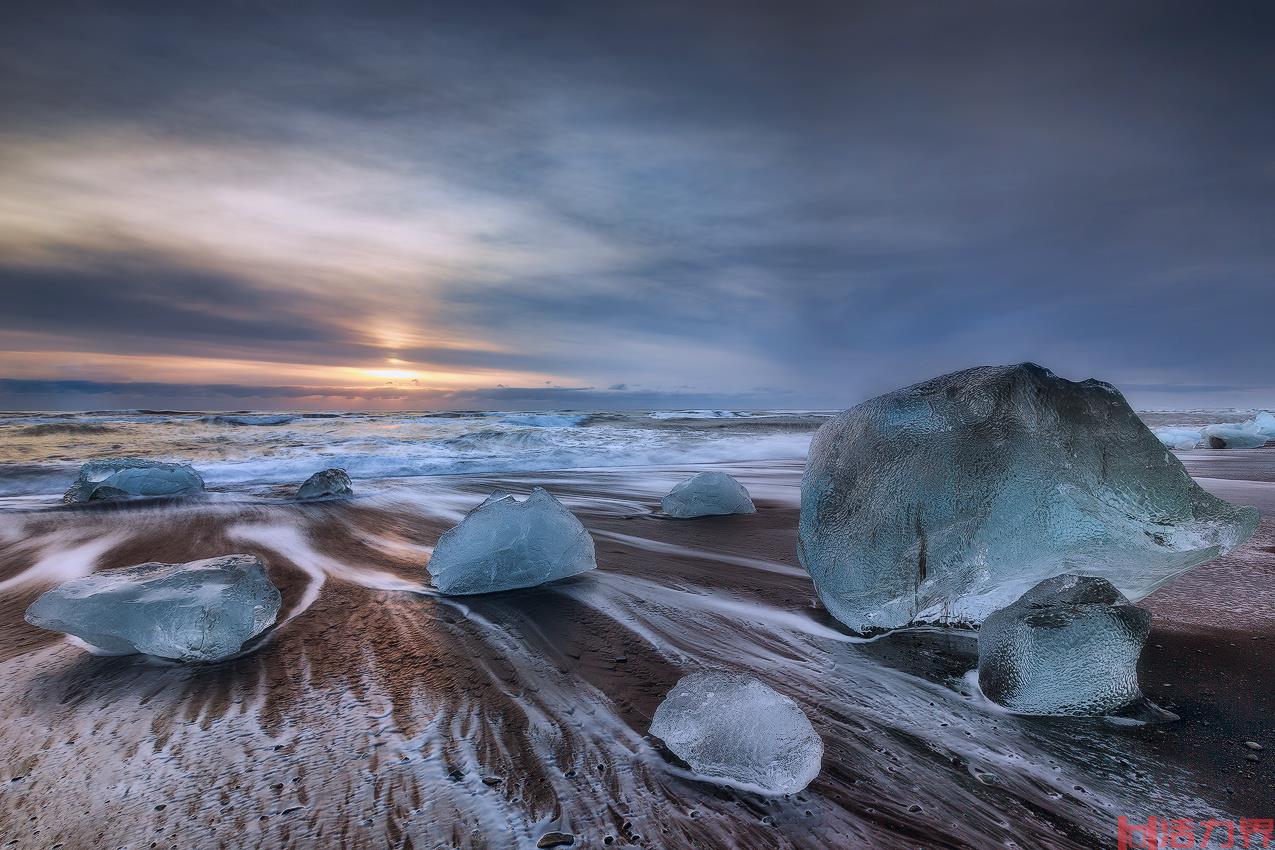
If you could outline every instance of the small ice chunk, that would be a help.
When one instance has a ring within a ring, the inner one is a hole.
[[[497,493],[468,513],[461,523],[446,532],[439,539],[427,566],[433,583],[439,591],[451,595],[479,594],[534,586],[592,570],[596,565],[593,540],[580,521],[547,491],[538,487],[522,502],[510,494]]]
[[[351,479],[344,469],[338,468],[329,468],[316,473],[311,476],[299,487],[296,497],[301,500],[306,500],[347,497],[353,494]]]
[[[62,498],[65,503],[76,503],[133,497],[170,497],[202,492],[205,487],[203,478],[188,464],[167,463],[137,458],[118,458],[90,462],[82,465],[77,480]]]
[[[1257,510],[1233,506],[1202,490],[1112,386],[1095,380],[1071,382],[1034,363],[961,370],[869,400],[825,423],[812,440],[802,487],[797,553],[831,615],[858,632],[875,632],[921,622],[976,624],[1044,579],[1067,572],[1104,576],[1134,602],[1180,573],[1243,544],[1258,526]]]
[[[754,513],[756,509],[746,488],[732,476],[720,471],[705,471],[697,474],[679,483],[660,501],[663,512],[673,517],[690,518],[705,516]]]
[[[1137,681],[1137,662],[1151,627],[1151,614],[1132,605],[1109,581],[1098,577],[1063,574],[1040,582],[1011,605],[986,617],[978,634],[979,657],[978,674],[981,689],[987,697],[1017,713],[1039,715],[1095,716],[1124,712],[1145,701]]]
[[[1153,433],[1166,447],[1177,450],[1188,450],[1196,448],[1202,440],[1201,428],[1197,427],[1185,426],[1164,426],[1153,429]]]
[[[656,709],[649,731],[700,775],[734,782],[772,794],[792,794],[801,791],[819,774],[824,745],[803,710],[790,698],[779,693],[752,676],[709,670],[683,677]]]
[[[146,563],[122,569],[105,571],[64,583],[42,594],[25,612],[27,622],[44,629],[71,634],[104,651],[121,654],[142,653],[184,661],[217,661],[238,653],[244,644],[274,623],[281,605],[281,595],[268,577],[261,561],[253,555],[227,555],[183,564]]]

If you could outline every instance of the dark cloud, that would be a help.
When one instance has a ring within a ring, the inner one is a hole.
[[[315,342],[342,343],[345,332],[341,327],[306,308],[296,293],[260,287],[214,271],[166,266],[161,262],[140,257],[127,264],[110,257],[88,269],[0,267],[0,289],[4,294],[4,310],[0,317],[0,329],[62,333],[99,342],[131,340],[138,349],[171,352],[174,341],[219,341],[248,346]]]
[[[985,363],[1037,360],[1073,378],[1094,375],[1128,387],[1136,404],[1269,404],[1275,301],[1275,162],[1268,143],[1275,131],[1275,12],[1262,3],[1134,2],[1084,5],[985,0],[961,4],[878,2],[511,2],[326,4],[13,3],[0,34],[0,190],[9,171],[30,220],[57,219],[58,232],[23,236],[29,255],[0,269],[0,330],[45,334],[50,349],[72,336],[91,350],[364,366],[388,353],[364,331],[391,315],[407,327],[441,329],[474,345],[405,344],[397,358],[445,367],[536,372],[570,385],[646,387],[839,405],[940,372]],[[132,220],[126,205],[81,200],[117,188],[133,204],[172,207],[188,220]]]

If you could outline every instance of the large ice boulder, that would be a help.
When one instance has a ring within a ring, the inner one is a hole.
[[[771,794],[793,794],[802,790],[819,774],[824,745],[802,709],[790,698],[779,693],[752,676],[715,671],[692,674],[680,680],[655,711],[649,731],[697,773],[709,778],[723,779]]]
[[[697,474],[677,484],[661,501],[661,507],[664,513],[677,518],[690,518],[706,516],[755,513],[756,509],[746,488],[732,476],[720,471],[705,471]]]
[[[273,624],[281,606],[281,595],[268,577],[261,561],[252,555],[227,555],[183,564],[148,563],[71,580],[41,595],[26,611],[25,620],[38,627],[73,635],[101,650],[113,653],[142,653],[185,661],[217,661],[238,653],[244,644]]]
[[[299,500],[311,500],[348,497],[353,494],[351,479],[344,469],[336,468],[329,468],[316,473],[311,476],[299,487],[296,496]]]
[[[442,593],[452,595],[477,594],[529,587],[579,574],[596,568],[594,542],[578,519],[547,491],[537,486],[523,502],[508,494],[496,493],[466,515],[462,522],[446,532],[439,539],[427,565],[433,584]]]
[[[205,486],[202,477],[188,464],[168,463],[136,458],[119,458],[93,461],[82,465],[76,481],[63,497],[63,502],[74,503],[135,497],[170,497],[202,492]]]
[[[1137,681],[1137,662],[1151,627],[1151,614],[1134,606],[1105,578],[1064,574],[1039,583],[1011,605],[986,617],[979,631],[978,685],[988,698],[1018,713],[1041,715],[1104,715],[1127,711],[1137,706],[1144,717],[1147,708],[1167,715],[1145,701]]]
[[[1045,578],[1069,572],[1104,576],[1135,602],[1175,575],[1244,543],[1257,527],[1257,510],[1233,506],[1203,491],[1111,386],[1093,379],[1072,383],[1035,364],[970,369],[946,375],[869,400],[825,423],[814,436],[802,484],[798,553],[828,611],[853,630],[871,632],[923,621],[976,624]]]

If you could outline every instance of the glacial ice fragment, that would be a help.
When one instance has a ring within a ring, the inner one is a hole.
[[[1035,364],[971,369],[946,375],[869,400],[823,424],[812,441],[802,486],[798,553],[829,612],[855,631],[872,632],[919,622],[977,623],[1045,578],[1067,572],[1102,575],[1135,602],[1175,575],[1244,543],[1257,527],[1257,511],[1230,505],[1202,490],[1110,385],[1093,380],[1070,382]]]
[[[1190,449],[1199,446],[1216,449],[1259,448],[1275,439],[1275,415],[1268,411],[1261,411],[1251,418],[1242,422],[1212,424],[1204,427],[1170,425],[1153,429],[1154,433],[1165,445],[1175,449]]]
[[[89,462],[82,465],[76,481],[63,497],[65,503],[76,503],[133,497],[172,497],[204,491],[204,481],[192,467],[186,464],[167,463],[137,458],[116,458]]]
[[[1156,715],[1165,720],[1171,716],[1146,701],[1137,682],[1137,662],[1151,627],[1151,614],[1132,605],[1109,581],[1096,577],[1065,574],[1042,581],[1009,606],[987,616],[979,631],[978,685],[988,698],[1020,714],[1094,716],[1128,712],[1136,707],[1140,716]]]
[[[142,653],[184,661],[217,661],[238,653],[246,642],[274,623],[281,604],[281,595],[268,577],[261,561],[252,555],[227,555],[183,564],[146,563],[122,569],[105,571],[66,582],[40,596],[25,612],[27,622],[44,629],[72,634],[99,649],[113,653]]]
[[[819,774],[824,744],[800,707],[792,699],[777,692],[757,679],[746,675],[712,671],[692,674],[680,680],[655,711],[649,731],[698,774],[749,786],[770,794],[794,794],[805,788]]]
[[[705,471],[697,474],[677,484],[661,501],[662,512],[674,517],[685,518],[718,515],[755,513],[756,509],[746,488],[732,476],[720,471]]]
[[[466,515],[462,522],[439,537],[428,565],[433,584],[440,592],[452,595],[479,594],[534,586],[592,570],[596,565],[593,540],[580,521],[547,491],[538,487],[522,502],[507,494],[496,493]]]
[[[1152,429],[1155,436],[1168,448],[1179,450],[1188,450],[1196,448],[1202,440],[1202,429],[1198,427],[1184,426],[1165,426]]]
[[[311,476],[299,487],[296,496],[298,500],[307,500],[344,497],[353,495],[351,479],[344,469],[336,468],[329,468],[316,473]]]
[[[1202,432],[1204,442],[1207,447],[1217,449],[1260,448],[1269,440],[1268,436],[1250,423],[1237,423],[1235,424],[1221,424],[1207,426]]]

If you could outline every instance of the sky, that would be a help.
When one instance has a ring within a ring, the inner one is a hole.
[[[814,2],[358,2],[84,3],[17,0],[4,6],[0,50],[0,409],[835,408],[960,367],[1034,360],[1067,377],[1110,380],[1142,409],[1275,405],[1275,13],[1264,3]]]

